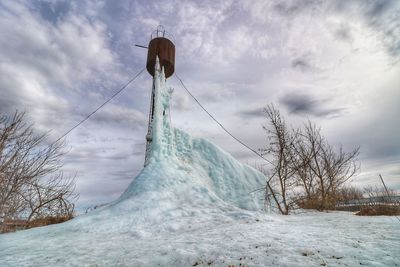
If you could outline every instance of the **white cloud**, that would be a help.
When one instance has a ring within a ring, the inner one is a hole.
[[[118,124],[124,125],[130,127],[134,126],[135,127],[143,127],[147,125],[147,117],[141,112],[134,109],[125,107],[120,105],[113,104],[109,104],[96,113],[91,121],[95,123],[101,122],[109,125],[117,123]]]
[[[3,2],[3,7],[0,11],[0,31],[2,35],[0,42],[0,55],[2,59],[0,63],[1,74],[0,79],[0,84],[3,100],[8,102],[8,110],[2,109],[3,112],[9,112],[13,109],[27,110],[39,128],[56,128],[67,116],[68,110],[72,108],[69,102],[70,90],[74,90],[79,94],[81,84],[91,79],[96,75],[104,75],[110,72],[109,79],[116,66],[116,56],[109,48],[107,44],[107,34],[105,25],[97,21],[90,21],[82,16],[71,14],[65,16],[54,24],[42,19],[40,15],[22,3],[14,1]]]

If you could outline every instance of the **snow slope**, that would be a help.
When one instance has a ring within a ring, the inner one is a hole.
[[[231,156],[207,140],[193,138],[180,130],[171,128],[169,122],[169,99],[171,91],[167,89],[162,71],[157,65],[154,82],[155,98],[155,115],[152,124],[152,143],[146,167],[141,172],[132,182],[120,198],[106,207],[76,218],[66,223],[0,235],[0,266],[209,266],[226,266],[230,264],[238,266],[353,266],[362,264],[373,266],[395,266],[399,263],[400,224],[390,218],[361,218],[345,213],[322,214],[316,213],[288,216],[269,215],[262,213],[261,196],[249,193],[263,186],[266,177],[254,169],[238,162]]]

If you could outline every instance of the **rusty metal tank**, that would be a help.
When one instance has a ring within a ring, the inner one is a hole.
[[[156,56],[158,56],[161,67],[164,67],[165,73],[166,78],[170,77],[174,72],[175,64],[175,48],[174,44],[170,40],[165,37],[166,32],[163,28],[159,26],[156,31],[152,33],[151,37],[151,41],[149,43],[148,47],[148,51],[147,62],[146,67],[149,73],[153,76],[155,71]]]

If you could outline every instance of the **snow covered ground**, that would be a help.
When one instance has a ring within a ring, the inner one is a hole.
[[[189,216],[155,224],[129,225],[116,231],[115,229],[98,231],[95,224],[82,230],[74,229],[66,230],[57,225],[2,235],[0,239],[0,266],[210,266],[368,266],[400,266],[400,223],[392,217],[361,217],[345,212],[322,213],[312,212],[291,216],[267,215],[255,212],[228,212],[223,215],[209,216]]]
[[[119,199],[107,206],[61,224],[0,235],[0,266],[230,266],[400,266],[400,224],[394,217],[360,217],[344,212],[323,213],[309,212],[287,216],[262,213],[262,196],[250,192],[262,187],[265,181],[263,174],[237,161],[230,155],[206,140],[193,138],[182,131],[169,127],[169,92],[166,86],[163,72],[156,65],[154,119],[152,125],[152,144],[146,166]]]

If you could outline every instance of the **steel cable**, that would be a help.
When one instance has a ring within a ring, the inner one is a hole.
[[[107,100],[104,102],[102,104],[89,114],[83,119],[62,135],[55,141],[51,144],[54,144],[66,136],[75,129],[87,120],[99,110],[114,98],[119,94],[125,89],[126,89],[128,85],[132,83],[136,78],[140,76],[140,74],[146,69],[144,68],[135,75],[118,90]]]
[[[176,78],[179,80],[182,86],[187,92],[196,102],[209,116],[215,122],[229,135],[235,140],[243,146],[268,163],[273,165],[273,163],[269,160],[264,157],[254,149],[249,146],[235,136],[225,127],[208,111],[199,101],[188,89],[185,85],[180,77],[175,73]]]

